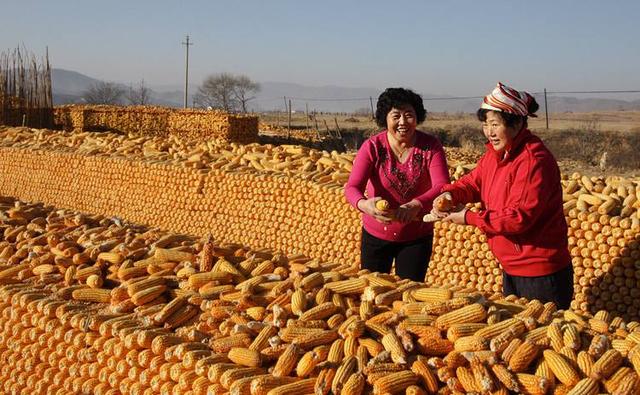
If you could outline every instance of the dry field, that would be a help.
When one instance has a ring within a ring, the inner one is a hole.
[[[551,113],[549,117],[549,130],[555,130],[575,129],[628,132],[640,130],[640,111],[608,111],[604,112],[576,113]],[[367,132],[379,129],[370,117],[359,115],[340,115],[325,113],[327,114],[316,114],[320,131],[326,130],[324,121],[332,131],[336,130],[336,118],[340,128],[346,130],[359,130]],[[445,113],[429,113],[423,127],[444,128],[455,128],[463,125],[478,126],[478,122],[474,114],[457,113],[453,114]],[[260,115],[261,121],[268,124],[284,127],[288,124],[286,114],[265,113]],[[546,121],[543,112],[539,112],[539,117],[530,119],[530,127],[536,131],[546,129]],[[307,124],[304,114],[298,113],[292,115],[292,129],[305,129]],[[309,123],[310,128],[315,128],[315,121],[310,118]]]

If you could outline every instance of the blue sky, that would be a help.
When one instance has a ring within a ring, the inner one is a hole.
[[[640,89],[640,31],[637,26],[640,9],[639,1],[450,1],[280,1],[276,0],[212,1],[64,1],[4,0],[0,10],[0,51],[23,44],[31,51],[41,55],[47,45],[53,67],[74,70],[99,79],[128,83],[143,79],[152,85],[181,84],[184,77],[184,46],[180,45],[187,33],[195,43],[190,52],[190,82],[198,85],[206,75],[222,71],[244,74],[257,81],[291,82],[315,86],[330,85],[383,88],[387,86],[407,86],[427,94],[481,95],[490,90],[498,79],[526,91],[565,90]]]

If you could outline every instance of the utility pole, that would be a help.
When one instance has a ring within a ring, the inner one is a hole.
[[[548,110],[547,95],[547,91],[545,87],[544,90],[544,95],[545,109],[546,127],[547,131],[549,128],[549,121]]]
[[[373,101],[371,95],[369,99],[370,99],[371,111],[371,118],[374,119],[375,119],[375,115],[373,105]]]
[[[186,56],[185,77],[185,84],[184,103],[184,108],[188,108],[188,76],[189,54],[189,46],[194,44],[193,43],[189,41],[189,35],[187,35],[186,38],[186,42],[181,42],[183,43],[181,44],[186,46]]]

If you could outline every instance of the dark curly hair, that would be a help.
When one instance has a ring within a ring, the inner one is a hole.
[[[375,117],[377,125],[383,128],[387,126],[386,117],[392,108],[397,108],[409,105],[412,106],[416,114],[418,124],[422,123],[426,118],[427,112],[424,107],[422,97],[409,89],[403,88],[388,88],[378,97]]]
[[[515,127],[519,120],[522,120],[524,126],[527,127],[527,121],[528,117],[505,112],[498,111],[494,111],[502,118],[504,122],[507,127]],[[486,113],[493,110],[491,110],[480,108],[482,109],[478,109],[476,114],[479,121],[484,122],[486,121]],[[539,106],[534,97],[529,104],[528,109],[529,113],[532,114],[536,112],[539,108]]]

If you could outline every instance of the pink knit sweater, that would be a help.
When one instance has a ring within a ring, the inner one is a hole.
[[[345,188],[345,195],[349,203],[356,208],[358,200],[368,197],[380,197],[388,201],[392,210],[414,199],[419,201],[423,208],[416,220],[409,223],[394,221],[389,224],[380,223],[372,217],[363,213],[363,226],[367,232],[378,238],[389,241],[411,241],[433,233],[433,224],[421,222],[422,216],[432,209],[432,200],[440,193],[441,187],[450,181],[443,147],[437,138],[417,131],[415,144],[404,163],[400,163],[392,153],[385,130],[371,137],[363,143],[356,156],[351,174]]]

